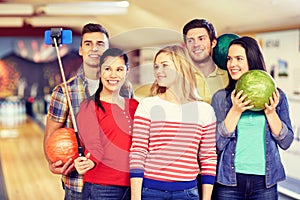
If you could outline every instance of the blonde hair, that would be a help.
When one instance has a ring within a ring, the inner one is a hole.
[[[194,68],[192,62],[184,48],[178,45],[173,45],[171,46],[167,46],[159,50],[156,54],[154,58],[154,62],[159,54],[164,53],[165,53],[170,56],[170,57],[174,64],[177,72],[183,77],[180,82],[181,86],[179,87],[184,91],[182,91],[184,98],[188,100],[189,101],[197,100],[202,100],[199,95],[198,92],[196,85],[196,80],[194,72]],[[157,81],[155,80],[151,87],[151,94],[152,96],[166,92],[166,87],[162,87],[158,85]]]

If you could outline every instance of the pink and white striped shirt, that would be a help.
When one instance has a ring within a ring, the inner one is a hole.
[[[181,104],[177,104],[164,100],[157,96],[142,99],[135,113],[132,144],[130,152],[130,165],[131,177],[142,177],[147,179],[168,182],[190,181],[195,180],[200,170],[203,182],[212,183],[216,173],[216,168],[217,158],[215,141],[216,123],[216,117],[213,109],[208,103],[197,101]]]

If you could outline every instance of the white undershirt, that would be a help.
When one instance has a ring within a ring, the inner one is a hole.
[[[86,79],[88,83],[88,88],[90,95],[96,94],[95,93],[97,90],[99,86],[99,79],[95,80],[86,78]]]

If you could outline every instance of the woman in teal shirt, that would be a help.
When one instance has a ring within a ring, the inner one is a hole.
[[[236,82],[246,71],[257,69],[266,71],[264,59],[260,48],[256,40],[250,37],[242,37],[232,41],[229,46],[228,53],[227,66],[230,77],[228,86],[224,89],[218,91],[213,97],[212,102],[217,118],[217,148],[219,152],[218,159],[218,165],[216,183],[214,189],[214,199],[229,200],[241,199],[274,200],[278,199],[277,182],[285,179],[286,177],[283,166],[281,162],[278,146],[285,150],[290,146],[293,140],[294,136],[290,119],[288,102],[285,94],[279,88],[274,92],[269,104],[265,104],[265,109],[261,111],[251,111],[250,100],[245,101],[246,95],[241,92],[235,93],[235,86]]]

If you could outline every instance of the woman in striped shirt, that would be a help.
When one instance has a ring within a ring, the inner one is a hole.
[[[155,56],[154,61],[154,71],[155,81],[152,86],[151,90],[152,96],[142,99],[135,113],[132,144],[130,152],[131,200],[176,199],[185,199],[198,200],[199,196],[197,188],[197,175],[201,169],[203,194],[201,199],[210,199],[215,178],[217,157],[215,143],[215,138],[216,120],[214,110],[209,104],[202,101],[198,95],[195,83],[195,79],[191,62],[184,49],[177,45],[162,48]]]

